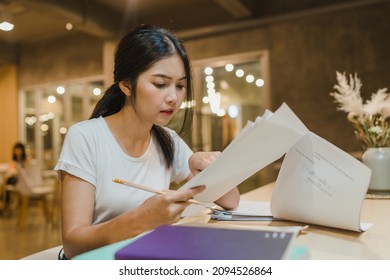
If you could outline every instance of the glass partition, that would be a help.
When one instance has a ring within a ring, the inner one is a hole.
[[[254,121],[258,115],[262,115],[266,108],[270,108],[269,87],[268,52],[257,52],[255,53],[243,54],[214,58],[195,62],[194,65],[196,100],[196,118],[194,124],[192,142],[194,150],[211,151],[223,151],[236,136],[241,129],[245,126],[248,121]],[[245,186],[241,186],[242,189],[248,190],[252,187],[261,185],[273,179],[272,169],[271,172],[264,171],[260,172],[244,183]]]
[[[26,145],[32,157],[38,159],[42,164],[44,170],[48,170],[53,169],[57,161],[67,129],[70,125],[88,118],[104,90],[102,79],[92,79],[90,80],[80,81],[38,86],[22,90],[21,100],[22,98],[22,138]]]
[[[187,104],[182,104],[182,107],[189,106],[193,107],[195,113],[192,131],[183,137],[194,151],[220,151],[224,150],[248,121],[254,121],[257,116],[262,115],[266,108],[270,108],[269,87],[268,53],[265,51],[259,52],[219,57],[196,61],[193,63],[195,99]],[[21,139],[25,141],[33,157],[41,161],[43,167],[47,170],[53,169],[58,159],[66,132],[70,125],[89,118],[95,105],[103,93],[103,77],[98,77],[76,81],[72,81],[23,89],[21,97],[22,103],[22,124]],[[257,186],[266,183],[261,178],[268,175],[263,172],[256,175],[246,183]],[[176,130],[180,126],[182,115],[180,111],[169,125]]]

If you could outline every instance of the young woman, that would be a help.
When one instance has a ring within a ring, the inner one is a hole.
[[[62,185],[62,230],[64,253],[68,259],[83,252],[134,236],[163,224],[171,224],[177,222],[185,208],[190,204],[186,201],[203,190],[204,186],[186,190],[168,191],[171,182],[181,182],[187,180],[205,168],[218,156],[220,152],[201,152],[193,153],[181,138],[172,130],[165,127],[177,112],[184,100],[192,100],[192,84],[189,61],[183,45],[176,37],[166,30],[146,25],[142,25],[124,36],[118,45],[115,53],[114,82],[107,90],[96,106],[90,119],[72,126],[67,133],[59,160],[55,168],[59,172]],[[239,191],[235,188],[215,202],[225,208],[235,208],[239,201]],[[165,191],[157,195],[113,182],[114,177]],[[186,109],[184,116],[182,129],[188,128],[191,121],[192,110]]]
[[[8,164],[8,168],[6,174],[4,175],[5,181],[6,186],[7,184],[7,189],[2,190],[4,198],[4,203],[3,208],[5,217],[11,215],[11,209],[12,200],[10,188],[14,188],[16,186],[18,179],[18,170],[17,166],[19,165],[22,167],[24,167],[30,163],[30,159],[27,154],[25,144],[18,142],[13,145],[12,151],[12,160]]]
[[[15,185],[17,181],[17,166],[18,164],[22,166],[23,167],[27,164],[28,164],[30,160],[27,156],[26,149],[24,144],[20,142],[18,142],[14,144],[12,152],[12,159],[13,160],[8,163],[8,171],[6,177],[7,177],[7,181],[6,183],[11,185]]]

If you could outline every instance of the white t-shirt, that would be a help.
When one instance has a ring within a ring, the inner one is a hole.
[[[171,182],[179,183],[187,178],[190,173],[188,160],[192,153],[191,149],[173,130],[166,128],[174,141],[174,161],[171,167],[167,169],[162,151],[156,139],[152,137],[146,152],[138,158],[131,157],[122,150],[111,132],[104,119],[99,118],[84,121],[70,127],[65,138],[60,157],[55,170],[63,170],[88,182],[95,186],[95,205],[93,219],[94,225],[111,219],[126,211],[134,208],[143,203],[145,199],[155,194],[113,182],[114,177],[120,179],[162,190],[168,189]]]

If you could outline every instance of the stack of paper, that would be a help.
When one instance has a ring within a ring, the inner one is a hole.
[[[215,162],[181,187],[188,188],[200,185],[206,185],[206,190],[195,196],[195,199],[207,203],[213,202],[255,173],[271,163],[285,155],[276,183],[270,206],[273,218],[285,219],[357,231],[361,231],[367,229],[366,225],[360,224],[360,214],[363,201],[368,188],[371,172],[369,168],[353,157],[317,135],[309,131],[287,105],[283,104],[274,114],[267,110],[263,117],[258,117],[254,123],[248,123],[233,142],[226,148]],[[183,215],[190,215],[199,211],[200,207],[188,206]]]
[[[241,200],[238,208],[233,210],[224,210],[219,207],[211,208],[211,219],[223,221],[269,221],[274,220],[270,210],[270,202],[266,201],[257,201]]]
[[[360,223],[361,208],[368,188],[371,172],[369,168],[353,157],[311,132],[308,132],[300,141],[291,148],[284,158],[276,183],[271,202],[271,211],[274,216],[286,219],[357,231],[363,231],[372,225]]]
[[[258,117],[254,123],[249,122],[238,135],[221,154],[214,163],[187,182],[181,188],[189,188],[200,185],[206,185],[207,189],[194,198],[203,202],[213,202],[255,173],[281,157],[309,131],[288,107],[285,103],[274,113],[266,111],[263,117]]]

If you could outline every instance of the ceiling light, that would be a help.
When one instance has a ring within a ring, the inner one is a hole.
[[[66,134],[67,132],[67,128],[65,127],[61,127],[59,130],[60,134]]]
[[[93,93],[95,96],[99,96],[101,93],[101,89],[99,88],[95,88],[93,89]]]
[[[65,26],[65,28],[69,31],[73,29],[73,24],[71,23],[67,23]]]
[[[204,69],[204,73],[207,75],[211,75],[213,73],[213,69],[211,67],[207,67]]]
[[[264,80],[262,79],[258,79],[256,80],[256,84],[258,87],[262,87],[264,84]]]
[[[236,76],[239,77],[243,77],[245,73],[244,72],[242,69],[238,69],[236,72]]]
[[[219,109],[217,113],[216,112],[217,116],[222,117],[226,114],[226,111],[223,109]]]
[[[216,92],[214,88],[209,88],[207,91],[208,95],[216,94],[214,93]]]
[[[214,81],[214,77],[209,75],[207,77],[206,75],[205,81],[209,83],[210,83]]]
[[[212,81],[211,83],[207,83],[206,85],[208,89],[214,89],[215,87],[215,85]]]
[[[60,94],[64,94],[65,92],[65,88],[62,86],[58,86],[56,90],[57,93]]]
[[[234,69],[234,68],[233,64],[228,64],[225,66],[225,70],[229,72],[233,71]]]
[[[248,83],[252,83],[255,79],[253,75],[248,75],[246,76],[246,80]]]
[[[180,105],[180,109],[189,108],[195,107],[196,105],[196,101],[194,100],[189,100],[191,101],[186,101],[182,102],[181,107]]]
[[[10,31],[14,29],[14,24],[4,21],[5,22],[1,22],[0,25],[0,30],[6,31]]]
[[[48,102],[52,104],[56,102],[56,100],[55,96],[50,95],[47,99]]]
[[[45,132],[49,130],[49,126],[46,124],[42,124],[40,128],[41,128],[41,131]]]
[[[231,104],[228,108],[228,113],[229,117],[234,119],[238,117],[239,113],[239,109],[237,105],[232,104],[232,106]]]
[[[216,94],[209,95],[209,103],[211,111],[216,114],[220,111],[221,99],[221,94],[218,92],[214,93]]]
[[[32,116],[31,117],[27,117],[26,116],[25,121],[27,124],[28,125],[32,126],[33,125],[36,123],[36,117]]]

